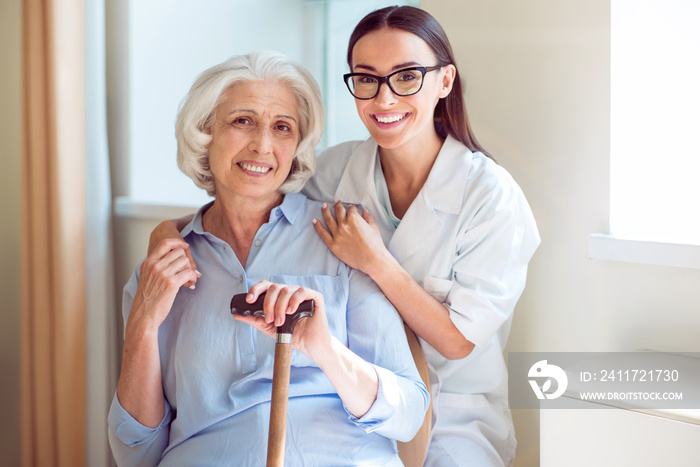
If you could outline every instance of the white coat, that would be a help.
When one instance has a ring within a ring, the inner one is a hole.
[[[476,466],[511,465],[515,450],[515,439],[511,415],[507,403],[507,375],[503,354],[511,323],[513,310],[525,286],[527,265],[540,241],[533,215],[521,190],[506,170],[482,154],[472,152],[455,139],[447,137],[426,182],[394,231],[384,216],[377,197],[374,174],[377,157],[377,144],[372,139],[344,143],[326,150],[318,156],[316,173],[303,190],[311,198],[331,202],[335,200],[360,205],[374,216],[386,246],[406,271],[428,292],[448,309],[453,323],[475,347],[468,357],[449,361],[423,340],[421,344],[429,367],[432,397],[432,438],[425,466]]]

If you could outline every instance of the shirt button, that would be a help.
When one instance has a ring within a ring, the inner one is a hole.
[[[279,208],[276,208],[275,211],[275,216],[280,216],[281,214],[281,212]]]
[[[256,240],[255,242],[255,246],[258,247],[260,246],[262,242],[260,240]]]

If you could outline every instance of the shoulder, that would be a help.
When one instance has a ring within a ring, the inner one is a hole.
[[[366,141],[356,140],[341,143],[322,150],[317,156],[317,162],[319,166],[325,168],[328,166],[344,165],[343,162],[347,163],[354,151]]]
[[[316,172],[307,182],[302,191],[309,197],[313,199],[325,201],[333,201],[335,193],[350,160],[358,148],[365,142],[360,140],[341,143],[323,150],[317,154],[316,165]]]
[[[462,211],[481,217],[487,216],[495,211],[512,210],[515,206],[527,205],[523,192],[508,170],[480,151],[473,152],[462,143],[449,136],[445,141],[436,161],[436,176],[431,182],[432,186],[442,191],[441,200],[452,199],[452,212]],[[449,191],[450,197],[445,190]]]
[[[501,235],[506,232],[513,232],[520,240],[523,249],[528,251],[528,258],[539,244],[540,240],[535,218],[528,202],[521,188],[506,168],[498,164],[492,159],[479,152],[472,154],[467,185],[465,192],[463,218],[466,223],[467,230],[473,229],[477,226],[490,226]]]
[[[507,232],[515,232],[532,239],[532,245],[540,243],[534,216],[522,190],[506,168],[498,164],[494,160],[480,152],[473,152],[457,141],[452,140],[444,152],[444,159],[441,163],[441,177],[432,182],[440,194],[435,196],[435,200],[441,202],[446,210],[456,215],[456,221],[460,226],[461,236],[471,231],[474,235],[478,232],[501,232],[497,236]]]
[[[499,165],[492,159],[480,152],[473,152],[457,140],[447,137],[433,167],[426,186],[433,205],[439,209],[455,214],[460,213],[464,216],[477,215],[483,216],[494,210],[509,209],[509,205],[526,203],[520,188],[506,169]]]
[[[467,198],[474,197],[479,199],[495,201],[499,200],[504,201],[508,200],[519,203],[526,201],[522,192],[519,186],[508,171],[502,166],[498,164],[492,159],[480,152],[476,152],[471,154],[469,169],[466,186],[467,188]]]
[[[321,201],[317,201],[310,198],[302,192],[290,194],[285,195],[285,202],[294,203],[297,207],[300,219],[314,218],[312,217],[314,216],[318,217],[321,209],[322,203]]]

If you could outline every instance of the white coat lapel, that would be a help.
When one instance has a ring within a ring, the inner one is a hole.
[[[442,218],[444,213],[454,215],[459,213],[464,200],[469,163],[471,159],[471,152],[463,145],[449,136],[445,141],[438,155],[424,186],[420,191],[404,216],[388,244],[388,249],[397,260],[401,263],[418,251],[440,232],[443,226]]]

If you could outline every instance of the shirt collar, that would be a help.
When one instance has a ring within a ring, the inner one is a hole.
[[[472,156],[472,152],[461,143],[451,136],[447,136],[435,161],[424,187],[419,195],[424,197],[430,206],[441,211],[453,214],[459,213],[463,203]],[[374,182],[374,173],[376,160],[377,146],[373,139],[369,138],[356,149],[355,153],[348,163],[337,190],[335,198],[349,203],[360,204],[366,201],[368,196],[373,196],[376,189]]]
[[[281,205],[271,211],[271,220],[275,214],[275,210],[279,209],[288,222],[293,225],[302,212],[304,208],[306,197],[298,193],[291,193],[285,195],[284,199]]]
[[[305,201],[305,197],[298,193],[285,194],[282,204],[272,209],[270,215],[269,222],[274,222],[279,212],[290,224],[294,224],[304,208]],[[184,237],[192,232],[200,235],[204,234],[202,219],[205,212],[215,201],[211,201],[198,209],[193,218],[181,231],[181,235]]]
[[[189,233],[193,232],[200,235],[204,233],[202,225],[202,218],[204,213],[215,202],[212,201],[199,208],[190,222],[185,226],[181,232],[184,239]]]
[[[425,190],[426,197],[434,208],[448,213],[455,214],[459,213],[464,203],[464,196],[467,185],[468,176],[473,154],[468,148],[451,136],[447,136],[435,161],[425,185]]]

